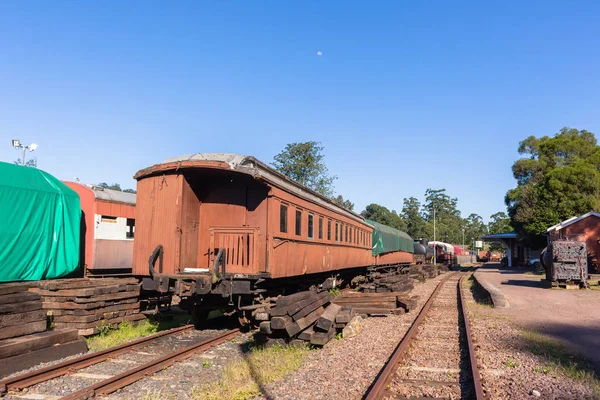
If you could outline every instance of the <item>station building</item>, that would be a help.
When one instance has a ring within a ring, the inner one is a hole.
[[[523,265],[528,265],[531,260],[539,259],[541,254],[541,250],[535,250],[525,245],[522,241],[518,239],[516,231],[503,233],[483,235],[480,240],[487,242],[499,242],[504,244],[506,249],[507,262],[509,267]]]

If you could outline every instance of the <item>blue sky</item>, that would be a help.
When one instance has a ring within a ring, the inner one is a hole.
[[[530,135],[552,135],[565,125],[600,133],[600,2],[515,2],[407,2],[295,2],[273,1],[243,2],[25,1],[0,1],[0,161],[14,161],[20,154],[9,145],[12,138],[40,145],[35,154],[39,167],[66,181],[79,177],[83,183],[118,182],[123,188],[135,186],[134,172],[175,155],[199,152],[229,152],[251,154],[268,163],[289,142],[316,140],[323,144],[330,173],[337,175],[336,190],[356,203],[358,212],[372,201],[400,211],[404,197],[414,196],[422,200],[426,188],[446,188],[449,194],[458,198],[464,217],[473,212],[485,217],[504,208],[504,193],[515,184],[510,171],[519,141]]]

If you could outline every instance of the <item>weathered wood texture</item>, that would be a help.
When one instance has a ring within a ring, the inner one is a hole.
[[[104,324],[116,325],[123,321],[138,321],[144,319],[140,313],[139,300],[140,286],[135,278],[97,278],[93,279],[70,279],[41,282],[38,287],[29,289],[33,293],[42,297],[42,306],[58,329],[69,328],[79,329],[79,335],[88,335],[97,333],[97,328]]]
[[[73,355],[87,352],[87,345],[85,340],[81,339],[77,339],[69,342],[53,345],[40,349],[26,353],[4,358],[0,364],[0,377],[5,377],[16,372],[29,368],[39,364],[56,360]]]
[[[315,327],[318,330],[326,332],[330,330],[334,323],[336,319],[337,314],[342,310],[342,306],[335,304],[330,304],[325,311],[316,322]]]

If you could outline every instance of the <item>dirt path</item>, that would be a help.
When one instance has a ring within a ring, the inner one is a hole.
[[[510,308],[494,310],[499,315],[506,316],[518,322],[526,328],[540,332],[556,338],[560,340],[571,349],[584,355],[596,364],[596,369],[600,372],[600,291],[582,290],[548,289],[541,282],[542,276],[524,274],[525,269],[509,268],[503,268],[497,263],[489,263],[479,270],[483,277],[503,292],[510,303]]]

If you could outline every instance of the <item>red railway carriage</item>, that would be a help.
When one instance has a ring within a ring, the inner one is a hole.
[[[152,279],[144,278],[144,288],[161,292],[171,291],[181,296],[216,294],[226,296],[260,293],[255,284],[266,279],[289,278],[373,265],[371,246],[372,228],[360,216],[341,207],[317,193],[296,183],[252,157],[218,153],[186,156],[171,159],[138,172],[136,236],[134,247],[133,274],[140,276],[152,275]]]

